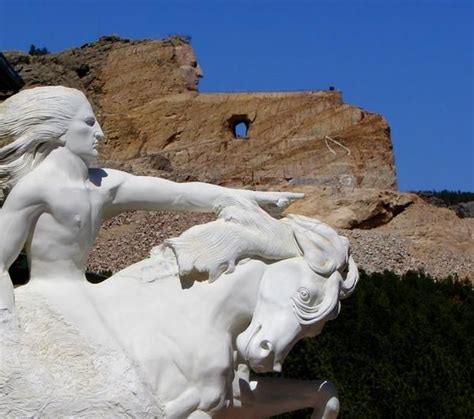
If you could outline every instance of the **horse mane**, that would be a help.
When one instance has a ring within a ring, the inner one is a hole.
[[[280,260],[301,255],[300,251],[290,226],[273,218],[252,201],[226,198],[216,205],[218,220],[205,224],[192,227],[179,237],[166,240],[163,245],[172,249],[175,255],[179,269],[179,274],[185,276],[193,272],[208,273],[208,278],[211,283],[225,273],[230,273],[234,271],[236,264],[248,258],[259,258],[272,261]]]
[[[195,272],[208,274],[207,278],[211,283],[225,273],[233,272],[239,262],[249,258],[276,261],[299,256],[303,256],[312,270],[318,274],[328,278],[336,271],[343,275],[349,263],[350,256],[348,239],[338,235],[336,231],[320,221],[299,215],[290,215],[286,218],[279,220],[273,218],[252,201],[241,199],[226,198],[217,204],[216,209],[218,220],[202,225],[194,226],[176,238],[169,239],[164,242],[164,247],[172,249],[175,255],[180,276],[185,276]]]

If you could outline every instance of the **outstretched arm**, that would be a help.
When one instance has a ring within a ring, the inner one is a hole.
[[[302,198],[304,194],[284,192],[261,192],[248,190],[232,189],[200,182],[178,183],[159,178],[152,177],[134,176],[126,173],[106,169],[107,174],[112,178],[117,178],[118,182],[112,182],[117,185],[114,189],[114,198],[111,206],[117,211],[133,209],[166,210],[170,209],[177,210],[186,210],[202,212],[211,212],[215,210],[215,206],[225,198],[246,199],[253,201],[260,205],[269,204],[274,204],[282,207],[287,205],[291,200]]]
[[[45,204],[37,197],[33,191],[27,191],[19,185],[18,189],[14,188],[0,210],[0,322],[5,321],[14,316],[14,303],[13,286],[8,271],[9,268],[21,251],[27,239],[29,233],[41,213],[45,211]]]

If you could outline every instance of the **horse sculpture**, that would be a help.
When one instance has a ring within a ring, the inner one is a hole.
[[[334,386],[329,381],[304,381],[262,377],[250,380],[249,370],[259,373],[281,370],[284,359],[299,339],[318,335],[327,321],[336,318],[341,300],[352,292],[358,280],[357,268],[350,254],[347,240],[319,221],[300,216],[291,216],[277,221],[251,203],[247,205],[225,202],[222,206],[218,220],[191,229],[153,250],[150,257],[127,268],[99,284],[82,283],[80,292],[85,292],[103,320],[103,328],[100,332],[86,322],[76,324],[67,316],[68,307],[74,304],[74,291],[70,289],[57,296],[57,290],[46,281],[39,281],[31,288],[18,289],[16,295],[20,319],[28,330],[28,340],[36,327],[43,339],[50,327],[35,326],[34,316],[24,318],[22,306],[40,298],[45,301],[53,314],[48,314],[48,323],[56,315],[74,331],[66,352],[70,366],[84,358],[84,349],[95,358],[95,365],[82,367],[81,373],[74,372],[74,367],[63,368],[49,388],[60,387],[49,394],[66,391],[63,382],[84,381],[88,368],[93,369],[108,389],[97,396],[97,384],[92,377],[81,391],[83,400],[72,400],[68,398],[44,399],[29,410],[25,405],[6,413],[42,412],[47,417],[66,411],[73,416],[105,414],[141,417],[164,416],[169,418],[196,417],[240,418],[266,417],[307,407],[314,408],[313,418],[332,418],[338,416],[339,404]],[[32,355],[28,349],[22,360],[3,365],[3,374],[18,378],[11,369],[29,369],[24,360]],[[15,348],[42,344],[22,341],[11,344]],[[47,345],[56,345],[58,337],[46,337]],[[0,412],[10,401],[0,400]],[[36,353],[35,368],[41,363]],[[104,339],[103,329],[109,331]],[[84,346],[78,335],[85,339]]]

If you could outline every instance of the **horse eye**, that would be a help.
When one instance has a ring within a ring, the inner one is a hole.
[[[310,291],[306,288],[302,288],[304,287],[298,289],[298,294],[300,298],[303,302],[309,302],[311,295]]]

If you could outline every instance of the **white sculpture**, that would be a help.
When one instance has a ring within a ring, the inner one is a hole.
[[[175,418],[188,416],[251,417],[268,416],[305,407],[315,407],[315,417],[337,417],[338,401],[333,386],[327,382],[304,382],[268,378],[250,382],[248,366],[257,372],[279,371],[285,357],[299,338],[319,334],[326,321],[338,315],[339,299],[351,293],[357,282],[357,269],[349,253],[348,241],[319,221],[295,216],[277,222],[257,206],[269,202],[281,206],[302,194],[234,190],[201,183],[180,184],[156,178],[138,177],[114,170],[89,168],[103,133],[85,96],[77,90],[60,87],[46,87],[22,91],[0,105],[0,136],[14,141],[0,150],[0,185],[9,193],[0,214],[0,351],[0,416],[130,415],[137,417],[163,416]],[[202,226],[197,226],[153,251],[151,257],[122,271],[97,286],[87,282],[84,275],[87,258],[103,219],[128,209],[186,209],[218,212],[219,220]],[[7,270],[25,244],[30,262],[30,283],[16,290],[19,324],[17,329],[12,286]]]
[[[123,211],[133,209],[175,209],[211,212],[217,199],[228,196],[252,199],[259,203],[273,203],[284,206],[291,199],[303,196],[299,194],[233,190],[202,183],[180,184],[157,178],[139,177],[115,170],[88,168],[97,156],[97,145],[105,137],[85,96],[78,90],[58,86],[36,88],[23,91],[5,101],[0,108],[0,138],[11,140],[10,144],[0,150],[0,187],[11,191],[3,206],[0,221],[0,308],[4,317],[13,310],[13,293],[7,270],[26,243],[29,250],[32,279],[62,280],[83,280],[88,255],[103,219]]]

